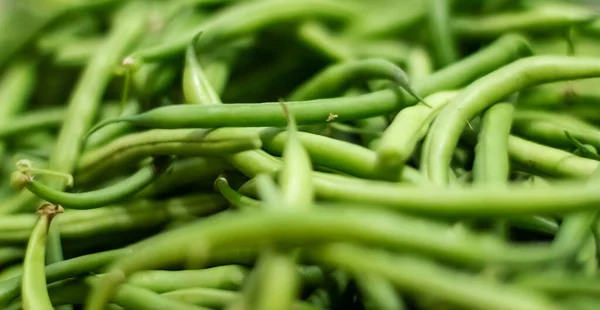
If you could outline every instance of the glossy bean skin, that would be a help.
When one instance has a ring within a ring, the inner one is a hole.
[[[54,217],[63,212],[62,207],[48,204],[44,204],[38,209],[39,219],[34,227],[29,240],[23,264],[22,291],[23,308],[27,310],[49,310],[53,309],[46,287],[45,264],[47,232]]]
[[[475,264],[494,262],[520,265],[545,262],[556,259],[561,254],[550,251],[545,247],[533,245],[525,246],[509,245],[503,241],[491,236],[461,232],[461,237],[448,233],[449,226],[431,221],[373,210],[347,210],[315,209],[310,212],[247,212],[223,214],[147,239],[137,245],[134,253],[115,263],[102,283],[94,288],[86,303],[87,309],[101,309],[117,286],[137,271],[160,268],[167,265],[185,262],[191,267],[201,265],[211,251],[239,245],[251,240],[255,242],[259,240],[289,244],[300,244],[318,240],[322,242],[341,240],[384,246],[390,249],[408,249],[425,252],[449,260]],[[194,238],[194,247],[190,247],[189,238]]]
[[[454,98],[451,103],[444,108],[434,122],[425,142],[429,148],[429,156],[427,160],[427,175],[436,184],[446,184],[448,180],[448,168],[451,158],[451,154],[457,143],[461,133],[471,119],[495,102],[525,87],[555,81],[600,76],[600,63],[596,59],[579,57],[575,58],[555,56],[532,56],[514,62],[485,76],[470,85]]]
[[[343,90],[356,81],[383,79],[391,81],[406,90],[412,96],[416,99],[420,99],[420,97],[409,83],[407,74],[400,68],[391,62],[383,59],[371,58],[345,62],[333,65],[323,70],[308,81],[296,89],[290,96],[290,101],[299,101],[338,96]]]
[[[214,104],[220,101],[219,97],[210,84],[203,69],[198,61],[196,49],[194,47],[195,40],[188,47],[185,54],[185,65],[183,75],[183,92],[187,102],[191,104]]]
[[[507,183],[510,175],[508,144],[511,127],[514,108],[513,104],[509,102],[507,103],[498,103],[487,109],[482,118],[481,126],[475,151],[475,158],[473,166],[473,179],[474,183],[480,183],[484,186],[492,186],[503,185]]]
[[[50,187],[32,179],[26,186],[26,188],[40,198],[52,203],[59,204],[68,209],[90,209],[99,208],[127,198],[138,192],[147,186],[159,176],[164,173],[170,164],[169,162],[164,160],[161,161],[155,161],[150,165],[142,168],[137,173],[118,183],[108,187],[92,191],[81,193],[71,193],[54,190]]]
[[[395,166],[400,165],[407,161],[413,154],[419,142],[425,137],[430,126],[436,116],[449,102],[457,93],[457,91],[448,91],[446,92],[440,92],[426,97],[425,100],[431,107],[428,107],[421,103],[406,108],[400,111],[396,116],[393,123],[386,130],[380,140],[376,150],[379,162],[385,166]],[[396,134],[402,132],[402,136]]]

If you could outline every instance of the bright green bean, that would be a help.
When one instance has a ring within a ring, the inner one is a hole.
[[[45,264],[46,246],[47,232],[54,217],[63,212],[62,207],[49,204],[44,204],[38,210],[39,218],[32,232],[27,248],[23,264],[22,289],[22,294],[23,306],[25,310],[52,310],[53,308],[46,287]]]
[[[374,79],[386,79],[392,81],[403,89],[416,99],[422,101],[419,95],[412,87],[409,82],[408,77],[404,71],[393,63],[383,59],[371,58],[372,59],[357,60],[335,64],[323,70],[314,77],[294,91],[290,96],[290,100],[297,101],[308,100],[331,97],[337,95],[350,84],[355,81]]]
[[[4,268],[5,267],[12,263],[17,261],[23,258],[26,252],[22,249],[17,247],[1,247],[0,250],[0,267]]]
[[[429,75],[433,74],[434,70],[432,61],[428,52],[422,46],[417,46],[410,49],[408,53],[406,64],[407,70],[410,80],[418,84],[421,80],[425,80]]]
[[[376,151],[379,162],[385,166],[394,166],[401,165],[409,159],[413,154],[418,144],[426,135],[431,123],[437,115],[456,95],[458,91],[449,91],[445,92],[440,92],[426,97],[425,100],[431,107],[428,107],[422,104],[418,104],[404,109],[399,112],[392,123],[384,133],[377,147]]]
[[[138,192],[151,183],[159,176],[164,173],[170,164],[170,160],[163,158],[155,158],[151,164],[142,168],[135,174],[118,183],[108,187],[92,191],[81,193],[70,193],[58,191],[52,188],[30,178],[26,185],[27,189],[40,198],[52,203],[59,204],[68,209],[92,209],[105,206],[127,198]]]
[[[440,113],[432,125],[425,142],[428,146],[429,152],[427,167],[428,176],[434,183],[442,185],[448,183],[448,169],[453,151],[457,144],[461,134],[467,123],[484,110],[497,101],[525,87],[561,80],[578,79],[600,76],[600,61],[594,58],[549,56],[534,56],[515,61],[479,79],[460,92]]]
[[[186,62],[183,74],[183,92],[187,103],[194,104],[214,104],[220,102],[218,95],[210,85],[206,86],[209,82],[201,66],[197,57],[197,52],[194,46],[196,39],[191,43],[186,50],[185,61]]]
[[[432,37],[432,43],[436,58],[438,67],[444,67],[456,61],[458,57],[458,53],[456,45],[453,38],[454,37],[453,32],[450,26],[450,11],[451,3],[447,0],[427,0],[429,15],[428,16],[429,32]]]
[[[391,283],[384,277],[370,273],[371,274],[363,274],[362,270],[361,272],[355,275],[360,291],[364,300],[364,305],[366,310],[373,310],[377,309],[384,310],[402,310],[407,308]]]
[[[534,171],[542,172],[548,175],[572,178],[588,178],[598,166],[599,162],[597,161],[577,156],[565,151],[536,143],[511,135],[508,142],[508,150],[510,155],[511,161],[524,167],[528,167]]]
[[[555,33],[573,26],[579,26],[590,22],[597,18],[598,14],[582,6],[574,5],[563,2],[545,2],[537,7],[519,12],[503,12],[490,15],[471,17],[458,17],[452,21],[451,25],[454,33],[461,38],[492,38],[504,33],[513,32],[520,32],[537,33],[542,32],[551,33]]]
[[[506,184],[510,175],[508,145],[514,107],[512,103],[497,103],[485,111],[482,118],[477,144],[475,148],[475,158],[473,166],[473,179],[474,183],[480,183],[484,186],[496,186]]]

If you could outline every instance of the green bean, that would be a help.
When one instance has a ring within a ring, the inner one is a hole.
[[[53,310],[46,287],[46,279],[44,267],[47,232],[54,217],[63,212],[62,207],[49,204],[44,204],[38,210],[39,218],[32,232],[27,248],[23,264],[22,295],[23,305],[24,309],[48,309]]]
[[[600,62],[593,58],[548,56],[533,56],[516,61],[493,72],[471,84],[453,99],[451,103],[444,108],[434,122],[430,131],[427,136],[425,143],[429,144],[429,156],[427,160],[427,171],[430,178],[435,184],[446,184],[448,179],[447,175],[452,153],[467,122],[495,102],[523,88],[552,81],[565,80],[600,76]]]
[[[498,13],[481,17],[457,17],[451,24],[454,33],[461,38],[486,38],[495,37],[503,33],[512,32],[529,32],[534,33],[545,32],[550,33],[566,29],[572,26],[576,26],[588,23],[594,20],[598,16],[594,12],[584,7],[580,6],[557,2],[552,3],[545,3],[531,9],[520,12],[508,12]]]
[[[302,132],[298,132],[298,137],[308,152],[311,161],[317,164],[359,177],[368,178],[376,178],[380,173],[375,153],[365,148],[342,141],[308,133]],[[286,132],[282,132],[275,130],[266,129],[261,133],[264,149],[271,153],[278,155],[282,154],[284,142],[288,135]],[[400,179],[413,183],[419,184],[428,182],[416,170],[410,167],[406,167],[402,172]],[[337,150],[333,153],[331,150]]]
[[[427,2],[428,6],[428,16],[429,32],[432,37],[432,43],[436,58],[438,67],[444,67],[456,61],[458,54],[457,48],[453,38],[453,33],[450,27],[450,4],[448,0],[430,0]]]
[[[422,46],[418,46],[410,49],[408,53],[407,60],[406,64],[407,70],[410,80],[418,84],[420,80],[424,80],[433,73],[433,64],[429,54]]]
[[[101,285],[95,287],[86,304],[89,309],[100,309],[117,285],[139,270],[153,269],[184,262],[191,268],[198,266],[214,251],[224,248],[230,248],[250,242],[254,244],[296,244],[344,240],[348,242],[362,242],[392,249],[412,250],[449,260],[475,264],[494,262],[517,265],[546,262],[557,258],[561,254],[549,251],[547,247],[532,245],[526,246],[510,245],[503,241],[492,236],[472,233],[465,231],[451,233],[450,226],[435,222],[378,210],[337,210],[316,208],[309,212],[250,212],[224,213],[148,239],[138,244],[135,252],[114,264]],[[190,247],[190,238],[194,240],[194,246]],[[428,197],[439,197],[437,194]]]
[[[340,61],[349,61],[354,59],[355,57],[354,51],[342,41],[332,35],[328,29],[323,25],[315,21],[306,21],[297,30],[298,35],[302,41],[310,47],[329,59],[335,62]]]
[[[85,146],[86,151],[103,146],[113,139],[119,136],[124,133],[128,130],[128,126],[125,124],[113,124],[112,126],[108,126],[96,132],[87,139]],[[140,102],[136,100],[131,100],[125,104],[120,114],[125,116],[129,115],[133,115],[139,112],[140,108]]]
[[[140,197],[155,197],[192,184],[197,188],[204,185],[208,187],[212,186],[212,180],[216,179],[223,171],[232,169],[226,162],[219,158],[212,158],[192,157],[190,158],[184,158],[176,160],[166,171],[135,196]]]
[[[367,38],[391,36],[397,36],[407,30],[412,26],[416,25],[425,18],[427,8],[424,1],[405,1],[401,2],[393,1],[387,1],[386,5],[382,4],[368,7],[365,11],[370,12],[367,14],[362,14],[357,17],[355,22],[350,24],[344,33],[349,36],[354,37]]]
[[[6,70],[3,77],[0,81],[0,109],[0,123],[7,123],[13,120],[11,119],[23,110],[31,93],[31,91],[35,83],[35,64],[33,63],[20,61],[14,64]],[[0,154],[5,152],[3,143],[0,147]],[[10,127],[14,126],[12,123]]]
[[[565,182],[551,188],[525,188],[516,185],[503,188],[468,188],[436,189],[436,195],[426,195],[432,189],[416,187],[399,186],[390,182],[367,181],[357,180],[339,176],[334,177],[320,177],[314,179],[317,197],[331,200],[371,204],[374,207],[384,207],[434,216],[452,215],[486,217],[496,216],[546,214],[591,210],[599,197],[592,191],[593,185],[583,185],[579,182]]]
[[[484,112],[482,119],[477,145],[475,149],[475,158],[473,166],[473,177],[475,183],[480,183],[485,186],[495,186],[505,184],[508,180],[510,171],[509,166],[509,162],[508,143],[510,132],[514,107],[512,103],[497,103]]]
[[[571,259],[584,247],[586,239],[592,235],[592,225],[598,220],[598,211],[592,210],[594,211],[573,213],[564,217],[556,236],[553,241],[552,246],[571,255],[567,259]],[[596,169],[590,177],[590,182],[596,181],[600,176],[600,169]]]
[[[198,38],[195,38],[192,43],[188,46],[185,57],[185,61],[186,63],[183,74],[183,92],[187,102],[193,104],[214,104],[220,102],[218,95],[210,85],[200,64],[197,58],[197,53],[194,46]]]
[[[19,263],[20,264],[14,264],[2,269],[0,273],[0,281],[3,281],[21,275],[23,270],[23,265]]]
[[[355,45],[354,47],[355,53],[358,58],[382,58],[397,64],[401,64],[406,63],[409,52],[409,47],[402,43],[396,40],[387,40],[383,39],[375,40],[369,40],[366,39],[358,41],[350,41]]]
[[[55,263],[45,266],[45,273],[46,281],[50,283],[86,274],[90,272],[96,272],[111,261],[128,253],[130,253],[131,249],[120,249],[85,255]],[[12,299],[19,297],[19,290],[22,280],[22,275],[17,276],[0,282],[0,306],[6,306]]]
[[[290,96],[290,100],[297,101],[331,97],[337,95],[351,83],[357,80],[380,79],[386,79],[392,81],[406,91],[417,100],[422,101],[418,94],[409,83],[408,77],[404,71],[391,62],[383,59],[373,58],[370,59],[358,60],[340,63],[330,66],[319,73],[314,77],[294,91]]]
[[[4,267],[23,258],[25,254],[24,250],[20,248],[16,247],[1,247],[0,250],[0,266]]]
[[[512,288],[506,285],[493,283],[443,267],[420,257],[402,256],[346,244],[334,244],[320,247],[310,252],[311,259],[357,273],[368,271],[390,280],[396,285],[408,291],[421,295],[431,294],[452,302],[453,304],[470,309],[515,309],[530,310],[534,309],[553,310],[559,309],[548,299],[532,290]]]
[[[84,184],[95,183],[100,175],[106,176],[107,169],[113,169],[134,164],[145,158],[152,156],[172,155],[189,156],[210,156],[226,154],[232,154],[262,147],[257,132],[251,131],[246,128],[222,128],[213,130],[193,129],[155,130],[130,134],[114,140],[102,148],[85,153],[81,158],[77,168],[77,181]]]
[[[598,161],[576,156],[568,152],[539,144],[511,135],[508,142],[508,149],[511,160],[513,162],[536,171],[542,172],[552,176],[559,176],[571,178],[585,178],[589,177],[599,164]]]
[[[384,133],[376,150],[378,161],[385,166],[395,166],[400,165],[407,161],[413,154],[418,144],[426,135],[430,125],[439,112],[457,95],[458,91],[448,91],[446,92],[441,92],[428,96],[425,100],[431,107],[419,104],[403,109],[398,113],[393,122]]]
[[[65,240],[80,240],[84,238],[97,237],[108,233],[121,231],[126,232],[158,227],[170,220],[184,219],[196,216],[202,216],[220,211],[226,207],[226,201],[219,196],[207,194],[198,194],[184,197],[156,201],[142,200],[88,210],[72,210],[58,218],[56,222],[61,225],[60,229],[61,235]],[[2,225],[0,229],[0,241],[8,243],[22,243],[26,241],[35,223],[35,217],[28,214],[20,214],[0,219]]]
[[[560,119],[563,117],[559,117],[555,119],[542,120],[522,119],[515,123],[514,132],[523,137],[544,143],[546,145],[558,147],[567,147],[572,146],[570,139],[566,137],[564,132],[568,131],[570,135],[583,143],[590,144],[595,147],[600,147],[600,129],[579,120],[575,121],[570,121],[567,119]]]
[[[151,165],[143,167],[137,173],[122,181],[109,187],[83,193],[70,193],[57,191],[52,188],[30,178],[30,181],[26,185],[27,189],[40,198],[52,203],[59,204],[68,209],[91,209],[105,206],[131,196],[141,190],[148,185],[164,172],[170,164],[169,160],[162,159],[162,160],[155,159]]]
[[[261,202],[248,197],[242,195],[238,192],[232,188],[230,186],[227,180],[224,176],[219,176],[215,181],[215,188],[230,204],[239,209],[245,210],[246,209],[257,209],[261,206]]]
[[[158,293],[162,293],[197,287],[234,290],[240,287],[247,275],[247,271],[244,267],[233,265],[229,265],[197,270],[167,271],[155,270],[150,270],[137,273],[128,280],[128,283],[135,286],[148,289]]]
[[[347,4],[343,5],[335,1],[312,0],[290,3],[286,1],[276,0],[263,1],[243,3],[231,6],[215,15],[198,27],[185,32],[161,44],[134,53],[132,57],[143,62],[150,62],[168,58],[183,52],[196,34],[202,31],[203,35],[199,43],[217,41],[224,41],[254,33],[269,26],[278,24],[288,21],[294,21],[313,18],[343,21],[351,20],[356,14],[355,8],[351,7]]]
[[[13,136],[27,133],[33,131],[45,129],[51,127],[58,128],[64,120],[66,115],[65,109],[61,108],[53,108],[51,109],[45,109],[26,113],[7,122],[0,127],[0,138],[5,139]]]
[[[368,309],[376,310],[374,309],[389,310],[401,310],[406,309],[406,307],[393,286],[386,278],[378,275],[368,274],[362,274],[362,272],[356,274],[358,285],[364,300],[365,309],[370,310]]]
[[[285,121],[279,112],[279,103],[264,103],[259,105],[253,104],[229,104],[225,106],[194,106],[182,105],[160,108],[132,117],[124,118],[117,120],[131,122],[137,126],[146,126],[154,128],[213,127],[240,126],[285,126]],[[489,47],[470,57],[432,75],[420,85],[415,85],[416,92],[423,96],[439,90],[458,87],[469,81],[529,52],[529,48],[526,42],[520,36],[510,35],[501,38]],[[332,114],[337,116],[338,121],[366,118],[399,110],[399,98],[395,93],[389,90],[374,93],[356,97],[317,100],[298,102],[288,102],[287,105],[294,114],[299,125],[305,124],[324,123]],[[96,126],[92,131],[107,124],[103,123]],[[244,114],[244,118],[237,117]]]

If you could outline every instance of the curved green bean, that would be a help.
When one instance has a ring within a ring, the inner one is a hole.
[[[469,121],[492,104],[521,89],[530,86],[554,81],[594,77],[600,76],[600,61],[594,58],[549,56],[533,56],[516,61],[481,78],[467,87],[456,96],[449,105],[444,108],[434,122],[425,142],[430,151],[427,160],[427,175],[435,184],[446,184],[448,180],[448,169],[453,151],[463,130]]]
[[[45,266],[46,246],[47,233],[54,217],[63,212],[62,207],[49,204],[44,204],[38,210],[39,218],[31,234],[27,248],[23,264],[22,289],[22,298],[24,310],[53,310],[46,286]]]
[[[90,209],[102,207],[129,197],[138,192],[148,185],[164,172],[170,166],[170,160],[163,158],[155,158],[149,166],[144,167],[130,177],[111,186],[97,190],[83,193],[70,193],[58,191],[37,181],[34,181],[32,177],[25,187],[30,191],[40,198],[52,203],[59,204],[68,209]]]
[[[383,59],[371,58],[338,63],[333,65],[316,74],[313,78],[297,88],[290,96],[290,100],[295,101],[310,100],[314,99],[332,97],[340,94],[350,84],[356,81],[360,81],[378,79],[386,79],[392,81],[403,89],[418,101],[422,101],[422,99],[409,83],[408,77],[404,71],[393,63]]]

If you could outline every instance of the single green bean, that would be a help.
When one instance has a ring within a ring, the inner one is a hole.
[[[426,49],[420,46],[417,46],[410,49],[408,53],[406,64],[407,70],[410,80],[418,84],[422,80],[424,80],[430,75],[434,73],[433,64],[431,58]]]
[[[511,135],[508,142],[508,149],[510,156],[512,162],[528,168],[534,171],[542,172],[548,175],[572,178],[588,178],[598,166],[598,161],[577,156],[565,151],[533,142]]]
[[[473,17],[460,16],[453,20],[451,24],[452,31],[458,36],[462,38],[474,38],[478,39],[483,38],[492,38],[504,33],[513,32],[540,33],[540,32],[553,33],[567,29],[570,27],[583,25],[596,19],[598,14],[582,6],[569,4],[562,2],[551,2],[542,4],[529,10],[513,12],[504,12],[488,15]]]
[[[497,103],[485,111],[482,118],[477,144],[475,150],[475,158],[473,166],[473,179],[474,183],[479,183],[484,186],[496,186],[506,184],[510,175],[508,144],[511,127],[514,108],[513,103]]]
[[[432,38],[433,52],[434,50],[438,66],[439,67],[444,67],[454,62],[458,59],[458,53],[452,29],[450,26],[451,14],[450,15],[451,5],[448,0],[427,0],[429,15],[428,16],[429,32]]]
[[[96,132],[87,139],[85,146],[86,151],[103,146],[107,144],[113,139],[121,135],[126,132],[130,128],[125,124],[113,124],[112,126],[108,126]],[[139,113],[140,109],[140,102],[136,100],[131,100],[126,103],[122,110],[120,114],[125,116],[132,115]]]
[[[484,110],[497,101],[525,87],[561,80],[578,79],[600,76],[600,61],[594,58],[549,56],[534,56],[515,61],[479,79],[460,92],[440,113],[432,125],[425,142],[429,148],[429,156],[427,160],[427,174],[433,182],[440,185],[448,183],[448,169],[453,151],[457,144],[461,134],[467,123]]]
[[[63,211],[62,207],[49,204],[44,204],[38,210],[39,218],[32,232],[27,248],[23,264],[22,289],[22,294],[23,306],[25,310],[53,310],[46,286],[45,264],[46,246],[47,232],[54,217]]]
[[[310,47],[329,59],[335,62],[338,61],[348,61],[355,58],[355,56],[352,49],[343,42],[333,35],[330,32],[324,25],[315,21],[308,21],[299,26],[297,32],[301,40]]]
[[[170,160],[163,158],[159,161],[157,157],[149,166],[143,167],[135,174],[120,182],[109,187],[83,193],[70,193],[58,191],[37,181],[31,177],[26,185],[27,189],[40,198],[52,203],[59,204],[68,209],[92,209],[102,207],[129,197],[140,191],[151,183],[167,169],[170,164]]]
[[[392,81],[406,91],[414,98],[422,102],[422,100],[418,93],[413,89],[409,82],[408,77],[404,71],[393,63],[383,59],[371,58],[369,59],[357,60],[335,64],[323,70],[304,84],[298,87],[290,96],[290,100],[297,101],[331,97],[337,95],[355,81],[360,81],[372,79],[386,79]]]
[[[185,65],[183,75],[183,92],[187,103],[194,104],[214,104],[220,102],[218,95],[214,89],[210,85],[208,80],[201,66],[197,57],[197,52],[195,48],[196,39],[194,39],[187,49],[185,56]]]
[[[393,285],[386,277],[375,275],[371,273],[364,275],[362,271],[355,275],[363,300],[363,303],[366,310],[373,310],[377,309],[384,310],[402,310],[406,309],[406,306]]]
[[[242,195],[237,191],[231,188],[227,180],[224,176],[219,176],[215,181],[215,190],[219,192],[228,202],[236,208],[244,210],[249,208],[249,210],[256,209],[262,207],[260,201]]]

